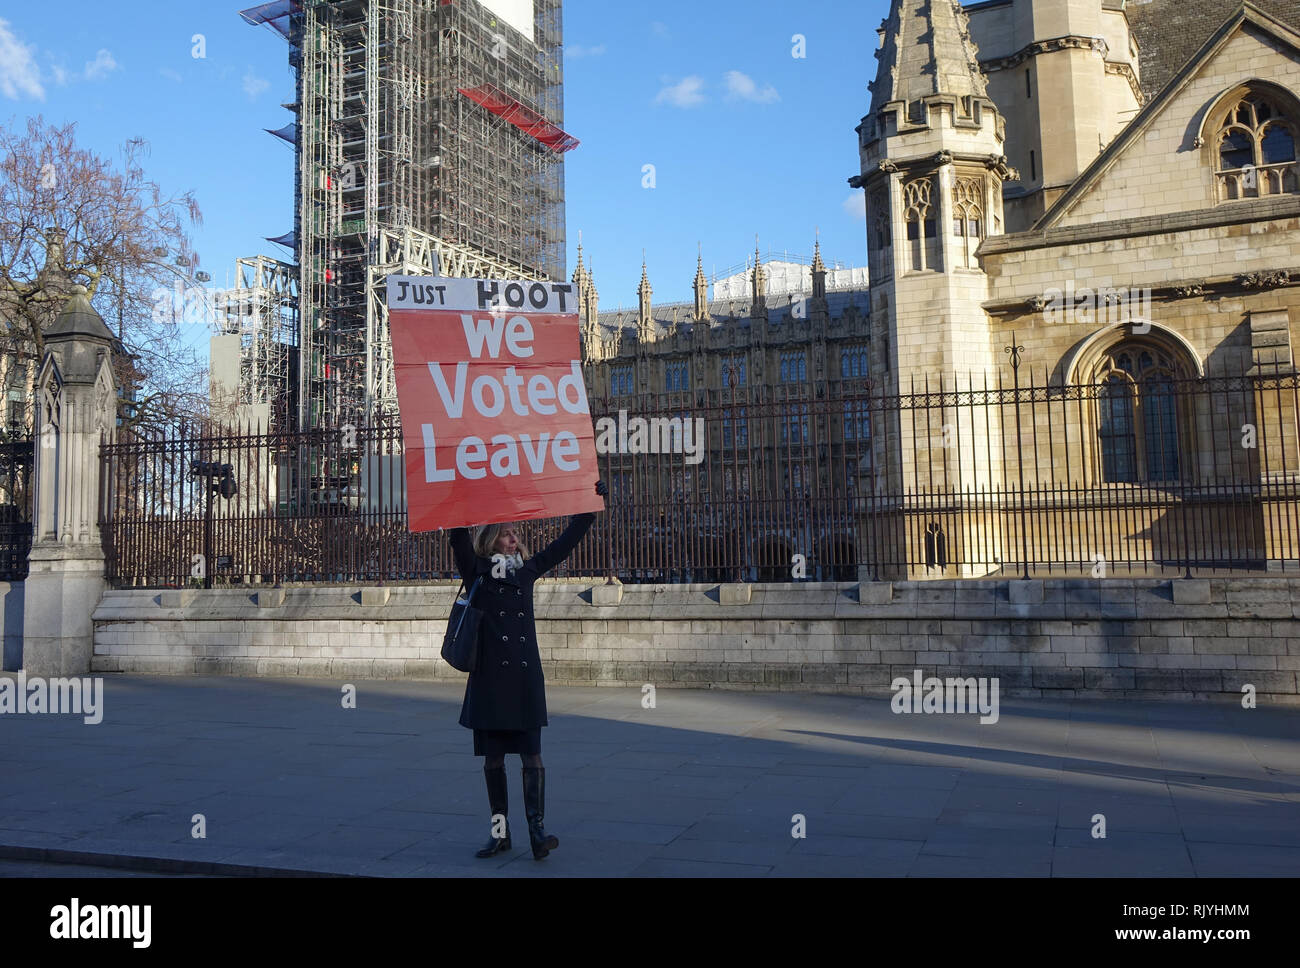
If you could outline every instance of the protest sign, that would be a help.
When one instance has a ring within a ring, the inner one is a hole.
[[[572,286],[564,283],[397,276],[388,278],[388,304],[395,373],[406,460],[409,529],[413,532],[468,525],[561,516],[603,509],[603,500],[593,492],[598,470],[593,428],[581,365],[576,296]]]

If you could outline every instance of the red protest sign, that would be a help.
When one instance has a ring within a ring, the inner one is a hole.
[[[581,366],[576,299],[571,284],[390,275],[387,284],[390,328],[405,454],[409,530],[413,532],[468,525],[560,516],[603,509],[603,500],[593,492],[598,473],[594,434]]]

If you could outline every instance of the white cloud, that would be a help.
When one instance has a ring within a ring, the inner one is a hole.
[[[85,79],[91,81],[103,80],[119,66],[113,56],[107,49],[99,49],[94,60],[86,62],[84,72]]]
[[[33,57],[34,48],[22,44],[12,32],[7,21],[0,19],[0,92],[10,99],[17,100],[22,95],[29,95],[39,100],[44,100],[45,94],[40,78],[39,70]]]
[[[164,77],[179,83],[183,83],[183,76],[178,72],[169,68],[160,68],[159,73]]]
[[[585,47],[581,45],[569,45],[564,48],[565,55],[570,58],[593,57],[603,55],[607,49],[605,44]]]
[[[70,79],[68,72],[63,66],[56,64],[52,64],[50,69],[54,82],[59,86],[66,86]]]
[[[856,191],[846,198],[842,204],[844,211],[853,218],[859,220],[866,220],[866,204],[864,191]]]
[[[754,80],[747,75],[739,71],[732,70],[726,73],[725,80],[729,99],[737,99],[751,101],[757,103],[771,103],[780,99],[778,93],[774,87],[769,84],[760,90]]]
[[[696,106],[704,102],[705,98],[702,92],[704,81],[701,77],[693,75],[684,78],[676,84],[669,85],[660,90],[655,99],[655,103],[668,103],[675,107],[686,108]]]
[[[270,82],[256,76],[250,67],[243,76],[243,89],[250,99],[255,99],[270,86]]]

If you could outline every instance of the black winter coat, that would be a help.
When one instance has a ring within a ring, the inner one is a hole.
[[[480,574],[483,578],[473,598],[473,606],[482,610],[479,666],[469,676],[459,721],[466,728],[490,730],[525,730],[548,725],[544,685],[533,612],[533,582],[565,560],[590,528],[596,515],[587,513],[574,516],[565,530],[554,542],[524,562],[523,567],[502,579],[492,577],[493,560],[475,554],[468,528],[452,528],[449,533],[457,568],[469,591]]]

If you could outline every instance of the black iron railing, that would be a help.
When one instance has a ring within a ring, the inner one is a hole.
[[[1032,380],[1015,358],[1006,379],[961,378],[910,383],[905,393],[885,393],[868,381],[843,381],[817,391],[785,384],[592,399],[601,475],[611,486],[610,508],[558,574],[648,582],[789,581],[878,579],[1145,575],[1150,576],[1300,570],[1300,451],[1297,434],[1297,376],[1278,372],[1195,378],[1117,372],[1092,385]],[[289,434],[220,433],[197,427],[167,439],[126,441],[104,446],[101,526],[112,583],[143,587],[271,582],[401,582],[451,578],[453,568],[445,535],[407,532],[400,426],[394,422]],[[205,484],[189,475],[192,461],[231,465],[240,490],[232,498],[214,497],[210,527],[205,527]],[[556,535],[563,521],[526,522],[524,540],[534,549]]]
[[[0,432],[0,581],[12,582],[24,580],[28,572],[28,560],[32,543],[32,529],[31,518],[32,502],[30,493],[34,452],[32,438],[24,432]]]

